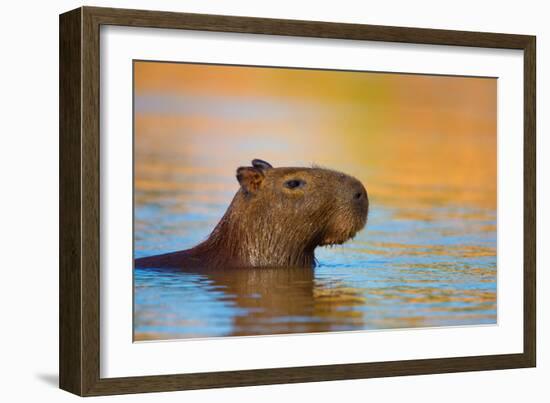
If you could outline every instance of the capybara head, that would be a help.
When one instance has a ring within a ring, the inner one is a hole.
[[[318,167],[309,168],[293,167],[274,168],[271,164],[255,158],[250,166],[238,168],[236,175],[240,187],[225,215],[211,235],[216,247],[224,250],[226,264],[233,262],[247,266],[313,266],[315,262],[313,251],[318,246],[341,244],[353,237],[366,223],[369,205],[366,189],[357,179],[343,173]]]

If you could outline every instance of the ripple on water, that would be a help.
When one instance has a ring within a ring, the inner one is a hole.
[[[407,213],[397,213],[390,207],[378,207],[370,214],[368,228],[344,246],[317,249],[318,266],[314,269],[281,269],[277,272],[255,269],[237,273],[222,271],[205,273],[169,272],[162,270],[138,269],[134,271],[135,295],[135,339],[139,340],[357,330],[496,324],[496,250],[495,217],[482,211],[453,210],[453,214],[443,209],[433,214],[439,217],[436,223],[422,219],[402,218]],[[187,212],[168,214],[164,211],[154,226],[149,223],[164,206],[146,206],[135,217],[149,230],[136,237],[136,256],[142,256],[199,242],[208,233],[217,214],[210,212]],[[173,224],[182,221],[188,224],[184,230]],[[219,213],[221,206],[217,204],[215,208]]]

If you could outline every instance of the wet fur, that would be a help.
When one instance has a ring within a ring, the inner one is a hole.
[[[368,199],[365,187],[356,179],[342,173],[323,168],[272,168],[269,164],[255,159],[252,167],[242,167],[237,170],[237,178],[241,186],[223,217],[206,240],[191,249],[134,260],[136,267],[158,267],[207,268],[226,267],[230,268],[251,267],[313,267],[315,263],[314,249],[318,246],[340,244],[353,237],[366,223],[368,211]],[[295,179],[305,182],[304,188],[290,189],[285,186],[286,181]]]

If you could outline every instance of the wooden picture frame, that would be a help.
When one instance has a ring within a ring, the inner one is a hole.
[[[366,25],[240,17],[86,7],[82,7],[60,15],[60,345],[60,388],[82,396],[102,395],[319,381],[531,367],[536,364],[536,292],[535,283],[536,251],[536,164],[535,131],[536,47],[535,36]],[[409,43],[523,50],[524,70],[524,257],[523,354],[512,354],[314,366],[117,378],[100,378],[99,252],[100,244],[100,214],[99,79],[100,29],[101,25],[112,25],[226,32]]]

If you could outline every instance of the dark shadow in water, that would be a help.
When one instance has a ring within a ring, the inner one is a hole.
[[[362,314],[352,309],[354,305],[365,305],[365,298],[356,290],[337,280],[323,283],[315,279],[314,268],[282,268],[212,269],[184,272],[202,275],[210,288],[213,288],[223,293],[221,299],[242,313],[233,315],[230,336],[320,332],[359,329],[363,324]],[[161,272],[169,271],[172,276],[177,275],[178,271],[165,269]],[[138,334],[137,340],[143,339]],[[178,281],[175,277],[172,281]],[[158,337],[146,337],[145,339]]]
[[[35,374],[36,378],[50,386],[57,388],[59,387],[59,375],[56,373],[38,373],[40,374]]]
[[[216,284],[224,287],[224,292],[231,296],[237,307],[246,309],[249,314],[235,316],[233,335],[264,334],[307,332],[322,332],[357,326],[357,318],[349,308],[354,300],[359,297],[359,293],[346,288],[339,282],[335,282],[328,286],[315,281],[314,268],[260,268],[258,269],[210,271],[206,274]]]

